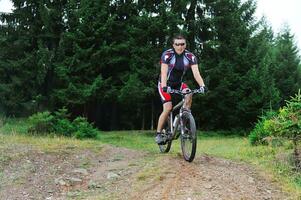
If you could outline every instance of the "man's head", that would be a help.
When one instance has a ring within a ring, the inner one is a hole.
[[[172,44],[174,49],[175,49],[176,53],[180,55],[181,54],[183,53],[186,47],[186,40],[184,36],[182,35],[176,35],[175,38],[174,36],[172,42],[174,43]]]

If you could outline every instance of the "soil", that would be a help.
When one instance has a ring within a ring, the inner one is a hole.
[[[282,191],[277,183],[264,173],[252,166],[206,155],[197,155],[192,163],[185,162],[181,155],[169,154],[157,154],[106,145],[96,150],[92,150],[72,148],[57,152],[42,152],[29,145],[10,145],[9,148],[0,148],[0,200],[30,199],[57,200],[70,199],[135,199],[192,200],[199,199],[203,200],[224,199],[250,200],[259,199],[265,200],[272,199],[293,199],[290,195]]]

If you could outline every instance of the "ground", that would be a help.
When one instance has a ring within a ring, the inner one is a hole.
[[[252,200],[257,199],[293,199],[288,194],[282,191],[279,186],[266,174],[252,166],[206,155],[197,155],[192,163],[185,162],[180,154],[157,154],[106,145],[102,145],[92,150],[71,146],[59,151],[41,151],[31,145],[23,144],[13,144],[0,147],[0,199],[10,200],[19,199],[25,200],[30,199],[57,200],[62,199],[118,199],[122,200],[129,199],[139,199],[192,200],[199,199],[203,200],[224,199],[228,200],[233,199],[248,199]]]

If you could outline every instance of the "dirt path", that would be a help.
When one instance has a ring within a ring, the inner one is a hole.
[[[182,158],[172,158],[164,159],[160,166],[168,166],[167,171],[168,171],[167,175],[163,175],[160,182],[149,190],[140,192],[136,197],[141,196],[145,199],[186,199],[184,200],[193,199],[211,200],[215,199],[289,199],[287,194],[282,193],[277,187],[261,176],[253,169],[247,165],[234,163],[226,160],[205,156],[201,156],[192,163],[188,163],[180,159]]]
[[[0,150],[0,199],[6,200],[23,199],[45,199],[49,200],[58,199],[138,199],[188,200],[237,199],[260,199],[264,200],[271,199],[292,199],[264,176],[248,165],[203,155],[197,156],[193,163],[186,163],[181,156],[153,154],[109,146],[104,146],[97,151],[73,149],[73,148],[58,152],[40,152],[30,146],[13,145],[8,148]]]

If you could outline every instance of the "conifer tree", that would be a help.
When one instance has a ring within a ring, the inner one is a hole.
[[[275,62],[273,71],[273,75],[275,78],[277,87],[280,91],[282,107],[285,103],[285,100],[288,100],[292,96],[297,93],[301,86],[301,77],[299,69],[300,63],[300,59],[298,49],[296,45],[294,40],[294,36],[290,32],[289,26],[284,26],[280,33],[277,35],[275,43]]]

